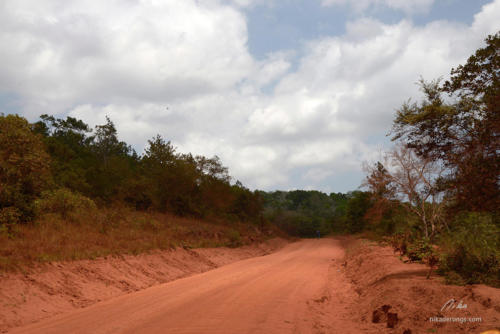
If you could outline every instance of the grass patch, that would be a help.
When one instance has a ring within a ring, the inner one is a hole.
[[[32,223],[16,225],[16,234],[0,233],[0,271],[20,269],[31,264],[70,260],[93,259],[107,255],[138,254],[154,250],[163,250],[178,247],[192,248],[211,247],[236,247],[256,241],[264,241],[269,235],[264,236],[255,226],[239,223],[208,222],[190,218],[179,217],[169,214],[142,212],[123,207],[117,207],[83,212],[68,219],[59,214],[49,213]]]

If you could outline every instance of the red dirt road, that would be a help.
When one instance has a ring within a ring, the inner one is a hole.
[[[24,327],[13,330],[8,333],[289,333],[350,333],[371,332],[369,328],[363,328],[354,321],[349,313],[357,296],[344,274],[342,264],[344,253],[339,241],[334,239],[304,240],[290,244],[274,254],[241,261],[201,274],[181,279],[102,302],[81,310],[55,317]]]

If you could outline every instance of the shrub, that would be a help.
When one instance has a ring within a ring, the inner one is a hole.
[[[415,238],[410,231],[402,232],[384,238],[384,240],[392,246],[395,252],[399,250],[401,258],[405,254],[411,262],[417,261],[425,263],[429,267],[429,271],[427,275],[427,279],[431,277],[432,272],[439,263],[439,256],[434,246],[430,242],[428,238]]]
[[[95,203],[90,199],[84,196],[64,188],[63,188],[52,191],[46,191],[42,193],[41,198],[35,201],[35,208],[37,215],[42,215],[48,213],[52,213],[59,214],[64,219],[75,220],[78,215],[94,211],[96,207]]]
[[[418,239],[408,245],[407,251],[407,255],[410,261],[420,262],[430,257],[433,253],[433,248],[431,244],[427,238],[421,238],[423,239]]]
[[[500,285],[500,238],[499,229],[493,222],[492,216],[488,214],[472,213],[467,213],[458,217],[454,223],[454,228],[443,240],[443,253],[440,263],[440,272],[446,275],[449,282],[456,281],[462,281],[467,284],[485,283],[497,286]],[[456,277],[460,276],[461,280]]]
[[[402,256],[406,254],[408,249],[408,245],[410,241],[410,235],[407,231],[406,233],[401,232],[384,238],[387,243],[393,248],[395,252],[399,252],[401,257]]]
[[[237,230],[231,229],[229,231],[228,229],[227,235],[229,239],[229,247],[237,247],[242,245],[241,235],[240,234]]]

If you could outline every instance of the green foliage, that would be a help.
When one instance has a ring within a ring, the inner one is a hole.
[[[263,212],[263,201],[259,192],[255,191],[253,192],[244,186],[238,181],[231,188],[234,199],[232,204],[230,208],[230,213],[236,215],[240,221],[259,220],[259,224],[262,225],[263,223],[262,210]]]
[[[353,233],[360,232],[366,227],[367,223],[365,215],[372,204],[370,194],[367,192],[355,191],[350,194],[349,199],[347,202],[346,211],[346,225],[347,231]]]
[[[436,247],[432,244],[428,238],[415,238],[410,231],[399,232],[382,239],[390,244],[393,248],[395,252],[399,252],[400,259],[402,260],[405,254],[410,262],[419,262],[427,264],[429,268],[427,279],[429,279],[434,269],[439,263],[439,254],[436,249]]]
[[[450,171],[440,182],[454,204],[453,210],[488,211],[497,211],[500,206],[500,191],[498,181],[500,166],[498,137],[500,132],[500,51],[500,32],[486,38],[486,47],[478,50],[468,59],[467,63],[451,71],[451,79],[442,85],[438,81],[428,82],[421,81],[421,86],[426,98],[419,104],[405,103],[398,111],[393,124],[393,140],[403,139],[409,147],[415,149],[420,156],[442,162]],[[450,104],[441,96],[448,93],[453,98]]]
[[[419,103],[406,103],[397,111],[392,130],[392,139],[402,142],[400,146],[416,154],[416,159],[400,159],[403,173],[396,174],[395,181],[401,181],[401,176],[406,177],[408,182],[394,182],[396,187],[391,189],[390,174],[380,163],[367,168],[368,173],[364,186],[369,188],[374,203],[365,216],[380,234],[392,234],[387,240],[395,249],[413,261],[422,261],[428,264],[431,270],[437,266],[448,282],[455,284],[466,284],[483,283],[500,286],[500,233],[499,228],[500,188],[498,183],[500,167],[499,151],[500,113],[500,32],[486,38],[486,46],[476,51],[464,65],[452,70],[450,80],[443,83],[438,80],[426,82],[422,79],[420,83],[425,98]],[[417,179],[409,177],[416,171],[416,176],[426,176],[426,165],[432,166],[421,187],[414,191]],[[393,190],[399,191],[405,186],[404,196],[393,197]],[[432,245],[425,236],[429,236],[438,245]]]
[[[91,131],[87,124],[74,118],[68,116],[66,120],[61,119],[57,119],[52,116],[42,115],[41,120],[33,125],[34,131],[42,135],[47,151],[51,155],[50,164],[51,173],[57,186],[64,187],[83,193],[87,194],[91,192],[91,187],[87,175],[89,167],[94,163],[94,158],[90,149],[90,144],[93,138],[86,135]]]
[[[474,213],[464,213],[456,218],[454,222],[453,228],[447,235],[443,237],[442,243],[443,253],[441,261],[440,271],[449,277],[449,281],[457,281],[457,277],[460,276],[462,281],[467,284],[486,283],[498,286],[500,283],[500,230],[497,224],[494,223],[492,215],[488,214]]]
[[[343,233],[347,232],[352,233],[361,232],[366,226],[367,222],[365,218],[366,213],[372,205],[370,194],[366,192],[358,191],[351,192],[347,194],[337,193],[326,194],[318,191],[312,191],[297,190],[289,192],[279,191],[266,193],[260,192],[264,202],[265,213],[265,217],[283,230],[292,235],[302,237],[316,237],[319,233],[322,237],[333,232],[339,233]]]
[[[118,140],[116,128],[108,117],[105,124],[96,126],[95,135],[93,135],[90,127],[82,121],[71,117],[64,119],[58,119],[52,116],[42,115],[40,121],[34,124],[34,130],[44,137],[44,141],[51,158],[50,170],[57,186],[67,188],[93,198],[101,202],[109,202],[125,192],[129,182],[137,171],[138,158],[135,152],[123,142]]]
[[[185,216],[229,218],[251,222],[261,221],[262,207],[259,194],[251,191],[239,184],[231,185],[228,171],[217,156],[210,158],[178,153],[170,141],[166,141],[159,135],[150,140],[143,156],[139,156],[125,143],[119,140],[117,130],[113,122],[107,117],[105,124],[97,125],[94,130],[80,120],[70,117],[59,119],[52,116],[42,115],[41,120],[33,125],[35,132],[42,136],[50,156],[50,170],[56,183],[55,188],[66,188],[59,194],[45,195],[41,203],[53,201],[49,206],[53,207],[58,200],[68,200],[62,194],[79,193],[100,204],[109,205],[113,202],[127,203],[139,210],[150,209]],[[65,215],[66,209],[59,207],[56,211]]]
[[[36,211],[39,216],[49,213],[59,214],[64,219],[73,220],[74,217],[80,216],[85,213],[91,212],[96,209],[95,203],[90,199],[84,196],[64,188],[60,188],[52,191],[47,191],[43,192],[40,198],[35,201],[35,205]]]
[[[323,236],[331,233],[334,226],[334,220],[345,215],[343,209],[345,205],[346,200],[343,194],[332,194],[333,196],[317,191],[310,191],[297,190],[289,192],[279,191],[265,193],[267,192],[258,192],[262,198],[265,211],[265,218],[270,221],[284,231],[294,236],[305,237],[316,237],[318,232]]]
[[[428,238],[422,238],[416,240],[408,245],[406,253],[410,261],[415,262],[421,262],[429,257],[434,254],[434,249]]]

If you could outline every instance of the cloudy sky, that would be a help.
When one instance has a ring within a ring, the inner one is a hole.
[[[389,131],[395,109],[410,97],[419,99],[419,91],[415,83],[422,75],[426,80],[444,76],[481,46],[486,36],[500,30],[500,0],[122,0],[97,1],[37,0],[1,0],[0,5],[0,112],[21,114],[33,122],[43,113],[81,118],[92,126],[104,122],[106,114],[115,122],[121,139],[131,144],[141,153],[148,139],[159,133],[183,152],[220,156],[232,175],[251,188],[272,189],[316,189],[336,192],[356,189],[362,181],[361,162],[376,158],[382,148],[391,145],[385,134]]]

